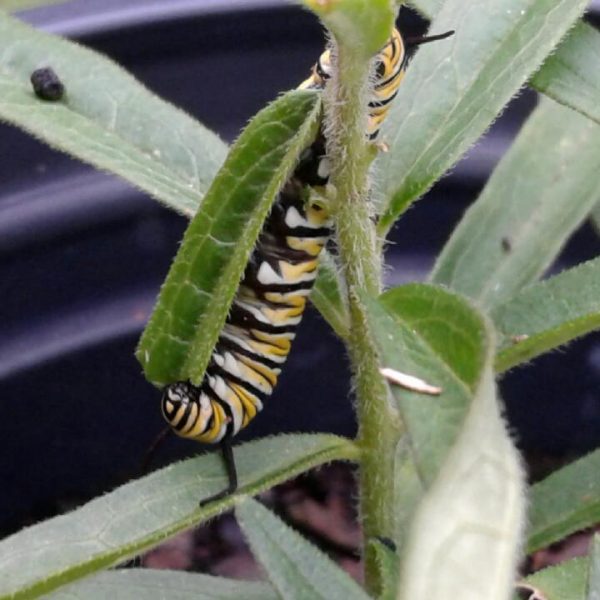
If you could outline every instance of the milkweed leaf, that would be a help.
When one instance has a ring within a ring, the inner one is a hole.
[[[586,600],[586,581],[589,569],[589,558],[575,558],[556,565],[545,568],[527,577],[517,585],[523,591],[524,597],[533,600],[540,598],[544,600]]]
[[[563,272],[549,279],[529,285],[505,303],[498,306],[491,314],[498,331],[502,336],[495,363],[496,371],[503,371],[568,342],[600,327],[600,259],[595,259]]]
[[[232,507],[236,496],[230,496],[199,509],[198,501],[226,488],[227,480],[221,457],[214,453],[171,465],[98,498],[71,512],[30,527],[0,542],[0,600],[15,600],[36,597],[102,569],[113,566],[150,548],[170,537]],[[240,493],[256,494],[317,465],[337,459],[357,460],[357,447],[349,440],[329,435],[285,435],[244,444],[234,449],[240,482]],[[23,568],[23,560],[27,561],[27,568]]]
[[[547,58],[543,65],[530,81],[532,87],[559,102],[587,116],[600,124],[600,74],[597,68],[597,59],[600,52],[600,32],[588,24],[579,22],[569,33],[554,53]]]
[[[594,525],[600,521],[600,481],[598,477],[600,466],[600,449],[591,453],[556,471],[531,487],[529,522],[529,538],[527,544],[527,552],[530,553],[548,546],[581,529]]]
[[[386,233],[399,215],[413,201],[420,196],[456,162],[490,125],[504,106],[541,64],[582,13],[587,4],[586,0],[478,0],[465,6],[464,0],[446,0],[436,16],[431,29],[432,34],[455,29],[455,35],[446,40],[421,48],[411,64],[382,132],[392,149],[378,160],[378,170],[382,176],[381,193],[383,200],[379,229],[380,233]]]
[[[149,381],[159,386],[186,379],[198,384],[202,379],[211,354],[228,312],[251,251],[278,192],[293,170],[300,154],[316,137],[320,112],[320,97],[317,92],[293,91],[281,97],[259,113],[241,134],[206,195],[201,208],[188,226],[181,245],[163,285],[154,311],[140,341],[136,354]]]
[[[0,119],[20,127],[54,147],[102,169],[120,176],[166,205],[189,216],[194,214],[213,177],[224,160],[227,147],[216,135],[179,109],[157,97],[110,59],[70,41],[38,31],[0,11]],[[33,92],[29,76],[36,68],[51,66],[64,84],[66,92],[61,102],[50,102],[38,99]]]
[[[419,506],[411,512],[398,501],[399,518],[396,540],[404,543],[398,598],[416,600],[490,597],[505,600],[510,592],[519,556],[520,537],[524,522],[524,484],[519,462],[501,417],[491,367],[494,348],[493,333],[488,323],[463,299],[440,288],[414,284],[385,292],[378,301],[364,298],[370,316],[369,320],[384,364],[400,372],[412,375],[441,388],[440,395],[430,396],[399,385],[390,385],[397,409],[406,427],[408,452],[397,455],[405,460],[411,458],[424,490]]]
[[[121,569],[105,572],[64,587],[43,597],[47,600],[118,600],[166,600],[237,600],[241,598],[245,600],[279,600],[279,596],[267,583],[228,579],[195,573],[177,571],[145,569]]]
[[[508,300],[528,284],[538,279],[554,260],[568,238],[586,217],[600,196],[600,180],[597,176],[600,166],[600,126],[576,112],[544,98],[523,127],[516,140],[500,162],[477,201],[467,211],[437,260],[431,276],[433,282],[447,286],[474,299],[481,306],[492,309]]]
[[[303,538],[262,505],[251,499],[245,499],[236,506],[236,516],[254,554],[263,566],[273,586],[284,600],[312,599],[316,600],[368,600],[368,596],[355,581],[320,550]]]

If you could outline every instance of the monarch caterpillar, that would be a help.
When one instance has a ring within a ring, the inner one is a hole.
[[[64,96],[64,86],[57,74],[51,67],[45,67],[34,70],[31,75],[30,79],[35,95],[43,100],[54,101],[58,101]]]
[[[254,418],[272,392],[290,349],[316,277],[320,253],[332,234],[328,210],[317,200],[308,200],[307,186],[320,187],[326,184],[329,176],[324,137],[320,136],[302,155],[294,173],[280,191],[249,260],[225,323],[214,348],[202,382],[197,386],[188,381],[178,381],[164,387],[160,408],[172,431],[182,437],[206,443],[220,443],[227,469],[229,484],[225,490],[202,501],[202,505],[234,492],[237,488],[237,477],[230,439]],[[368,106],[368,120],[365,134],[370,141],[376,138],[403,77],[407,59],[403,39],[395,28],[389,40],[375,58],[375,74]],[[332,74],[331,50],[327,49],[320,57],[309,78],[300,85],[299,89],[323,89]],[[449,34],[410,41],[414,45],[445,37]]]

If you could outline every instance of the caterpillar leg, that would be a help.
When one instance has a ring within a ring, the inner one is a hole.
[[[199,502],[200,508],[210,503],[230,495],[236,492],[238,487],[238,482],[237,473],[230,437],[225,437],[220,443],[221,452],[225,465],[228,478],[228,487],[214,495],[204,499]]]

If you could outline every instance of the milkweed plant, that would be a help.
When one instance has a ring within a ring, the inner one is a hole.
[[[322,257],[311,301],[346,346],[352,370],[353,397],[359,428],[356,440],[324,434],[279,435],[233,447],[240,481],[236,492],[199,507],[198,500],[227,487],[227,476],[219,454],[206,454],[174,464],[125,485],[70,512],[28,528],[0,542],[0,598],[132,598],[290,598],[437,600],[502,599],[588,600],[600,597],[600,539],[594,539],[588,556],[567,561],[521,579],[518,568],[524,557],[600,520],[600,451],[594,451],[530,486],[503,417],[495,381],[507,371],[597,328],[600,321],[600,260],[595,259],[541,280],[568,238],[592,212],[600,197],[600,34],[582,20],[586,0],[413,0],[410,5],[431,21],[431,34],[455,30],[453,37],[420,49],[413,58],[376,144],[365,138],[368,89],[373,81],[373,58],[389,39],[399,7],[391,0],[302,0],[327,28],[334,48],[331,77],[323,92],[294,91],[281,96],[257,115],[230,150],[212,131],[152,93],[110,60],[69,41],[37,31],[0,11],[0,118],[78,158],[120,176],[166,206],[193,219],[195,236],[186,242],[191,257],[202,255],[202,267],[174,282],[172,304],[157,304],[153,320],[185,322],[187,334],[174,349],[161,343],[140,346],[137,359],[160,372],[165,363],[187,380],[201,379],[269,207],[320,127],[325,134],[330,177],[319,198],[332,213],[335,252]],[[537,105],[439,255],[427,281],[385,289],[382,282],[384,242],[394,222],[463,156],[524,84],[540,93]],[[358,466],[358,506],[363,535],[364,587],[252,497],[311,468],[335,460],[351,461]],[[232,508],[267,581],[246,582],[190,573],[112,568],[179,533]],[[45,99],[44,82],[34,93],[30,77],[41,64],[51,66],[65,92]],[[201,300],[194,305],[176,299],[185,285],[193,286]]]

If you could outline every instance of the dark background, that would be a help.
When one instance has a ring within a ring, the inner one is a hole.
[[[159,392],[145,382],[132,352],[187,222],[123,182],[55,152],[15,128],[0,125],[0,399],[3,417],[0,423],[0,531],[4,534],[108,489],[137,473],[146,449],[164,425],[159,412]],[[155,92],[179,106],[231,141],[251,116],[282,90],[292,88],[304,79],[323,47],[322,29],[310,13],[276,2],[232,2],[208,0],[201,2],[94,2],[90,0],[31,11],[24,18],[45,29],[68,35],[118,61]],[[532,455],[564,457],[577,455],[596,446],[600,437],[600,337],[592,335],[512,373],[500,383],[508,417],[520,447]],[[329,431],[345,435],[355,434],[345,351],[316,312],[309,309],[277,389],[261,415],[240,435],[241,439],[286,431]],[[404,217],[395,229],[387,254],[389,285],[423,278],[467,205],[476,198],[489,173],[537,101],[533,92],[524,91],[462,162]],[[586,225],[566,247],[553,271],[600,254],[598,236]],[[201,451],[197,444],[173,439],[160,451],[156,465]],[[412,35],[423,32],[424,23],[407,11],[402,11],[401,28]]]

